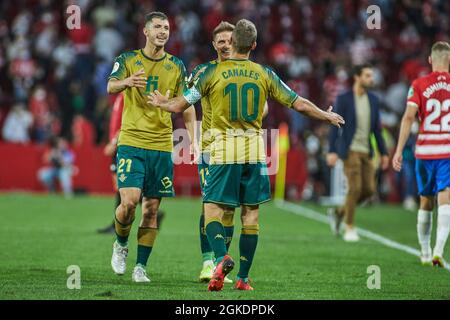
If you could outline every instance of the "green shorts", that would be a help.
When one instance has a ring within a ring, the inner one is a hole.
[[[122,188],[133,187],[141,189],[144,197],[160,198],[161,197],[174,197],[173,178],[173,165],[171,153],[162,151],[150,150],[124,145],[119,145],[117,151],[117,169],[118,189]]]
[[[265,163],[254,163],[250,164],[223,164],[225,165],[214,164],[208,166],[209,175],[206,176],[206,182],[204,188],[203,203],[214,203],[221,204],[232,207],[238,207],[241,205],[257,205],[269,201],[271,197],[270,190],[270,184],[269,177],[267,173],[267,167]]]
[[[201,191],[203,196],[204,192],[204,187],[206,180],[206,179],[209,174],[209,168],[208,170],[209,164],[209,160],[210,156],[209,152],[202,152],[199,159],[198,165],[198,170],[200,182]]]

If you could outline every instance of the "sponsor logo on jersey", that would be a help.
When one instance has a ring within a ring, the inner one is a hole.
[[[161,182],[165,189],[167,189],[171,187],[172,187],[173,184],[169,177],[168,178],[167,176],[162,179],[161,178]]]

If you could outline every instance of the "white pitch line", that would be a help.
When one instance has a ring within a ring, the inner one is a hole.
[[[303,217],[323,223],[328,224],[329,222],[328,217],[314,210],[295,204],[289,202],[279,201],[275,201],[275,205],[279,208],[290,212]],[[397,242],[375,233],[365,229],[357,227],[357,230],[360,235],[364,237],[380,243],[388,247],[392,248],[408,253],[417,257],[421,255],[420,251],[414,248]],[[445,267],[450,272],[450,266],[448,263]]]

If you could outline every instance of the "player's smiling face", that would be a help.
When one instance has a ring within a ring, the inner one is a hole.
[[[213,42],[213,45],[218,54],[219,57],[221,61],[229,59],[231,55],[231,40],[232,32],[228,31],[224,31],[224,32],[217,33]]]
[[[146,35],[147,41],[156,47],[163,47],[167,43],[170,34],[170,30],[169,21],[165,19],[157,18],[153,18],[151,22],[148,22],[144,30],[144,34]]]

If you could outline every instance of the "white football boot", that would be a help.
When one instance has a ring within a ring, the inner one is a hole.
[[[121,246],[116,240],[113,245],[113,252],[111,260],[111,265],[114,272],[118,275],[122,275],[125,273],[126,269],[126,261],[128,253],[128,247],[126,246]]]
[[[149,282],[151,281],[148,277],[146,273],[146,270],[140,265],[136,265],[133,271],[132,276],[132,281],[135,282],[140,283]]]
[[[347,242],[356,242],[360,240],[359,236],[355,228],[351,228],[353,229],[346,229],[344,234],[343,236],[343,240]]]

